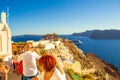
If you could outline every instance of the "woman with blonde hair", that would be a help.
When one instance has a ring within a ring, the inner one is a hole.
[[[39,59],[41,57],[35,52],[33,52],[33,47],[31,42],[28,42],[28,44],[27,42],[23,48],[23,52],[20,56],[18,60],[21,61],[22,59],[23,65],[23,73],[22,80],[29,80],[33,77],[35,77],[38,73],[36,62],[36,59]]]
[[[32,42],[27,42],[24,46],[22,50],[22,52],[24,52],[30,50],[31,51],[33,49]]]

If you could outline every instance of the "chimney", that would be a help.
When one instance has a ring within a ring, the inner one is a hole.
[[[7,13],[3,12],[1,14],[1,21],[4,25],[6,22],[6,14]]]

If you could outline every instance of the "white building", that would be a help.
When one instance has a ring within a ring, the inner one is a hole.
[[[2,12],[1,15],[0,29],[0,55],[8,53],[11,54],[9,56],[5,58],[5,62],[6,60],[7,62],[12,55],[12,50],[11,37],[11,32],[6,21],[6,13],[4,12]]]

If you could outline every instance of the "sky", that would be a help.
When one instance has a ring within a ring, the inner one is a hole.
[[[8,21],[10,29],[11,29],[12,33],[13,36],[17,35],[32,34],[38,35],[42,35],[50,33],[65,34],[71,34],[75,32],[77,33],[82,32],[86,30],[101,29],[99,30],[112,29],[120,29],[120,0],[0,0],[0,12],[3,12],[1,11],[7,12],[7,6],[9,9],[9,17],[7,21]]]

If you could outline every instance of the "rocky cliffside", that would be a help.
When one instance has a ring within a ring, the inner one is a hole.
[[[73,54],[75,62],[76,61],[78,61],[81,67],[81,68],[82,69],[78,70],[83,78],[83,79],[88,78],[91,80],[120,80],[120,74],[118,69],[112,65],[108,63],[107,63],[104,61],[99,59],[98,57],[91,53],[89,53],[86,55],[84,55],[84,52],[76,47],[72,41],[66,40],[61,41],[63,42],[65,46],[69,49],[69,53],[72,54]]]
[[[120,73],[118,69],[114,66],[100,59],[95,55],[92,53],[87,53],[86,55],[88,59],[89,57],[89,61],[93,63],[96,68],[99,69],[100,72],[102,76],[104,76],[109,80],[120,80]]]

